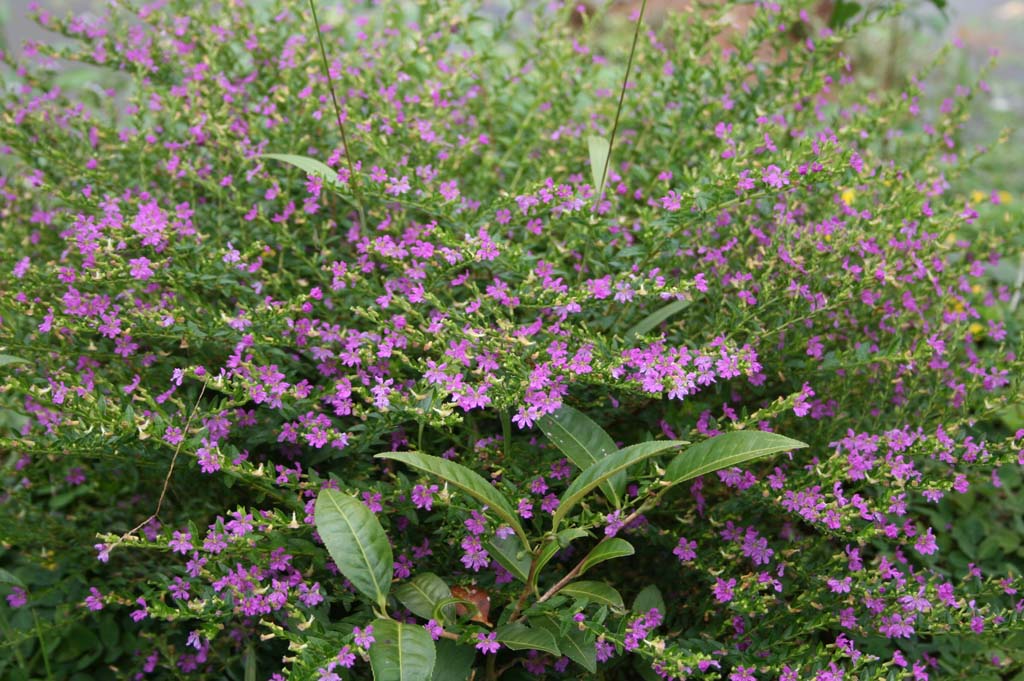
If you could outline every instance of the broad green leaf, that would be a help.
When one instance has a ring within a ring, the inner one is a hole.
[[[862,9],[860,3],[849,0],[838,0],[834,6],[829,23],[831,28],[842,28]]]
[[[677,300],[670,303],[650,314],[624,333],[624,339],[628,342],[630,342],[639,336],[649,333],[671,316],[690,305],[690,301],[682,300]]]
[[[442,600],[451,597],[451,591],[447,584],[434,573],[426,572],[417,575],[407,582],[398,587],[395,591],[395,597],[414,614],[424,619],[432,619],[435,605]]]
[[[432,677],[436,656],[434,642],[428,632],[420,625],[402,623],[389,619],[378,619],[373,622],[373,633],[375,640],[368,651],[375,681],[428,681]]]
[[[563,494],[558,507],[552,517],[552,528],[556,531],[562,519],[592,490],[619,472],[635,464],[668,450],[688,444],[688,442],[672,440],[670,441],[652,441],[632,445],[606,457],[580,473]]]
[[[598,136],[588,136],[588,147],[595,198],[599,201],[603,191],[609,162],[610,148],[610,143],[608,139]]]
[[[519,650],[532,649],[547,652],[557,657],[561,654],[554,637],[548,630],[531,628],[521,623],[511,623],[498,628],[497,640],[511,650]]]
[[[488,481],[468,468],[452,461],[418,452],[387,452],[374,457],[395,460],[438,477],[468,494],[483,504],[489,506],[491,511],[509,525],[521,539],[524,545],[529,546],[529,541],[510,504]]]
[[[572,582],[561,589],[559,593],[566,595],[579,600],[583,600],[619,609],[624,609],[624,602],[622,597],[616,589],[602,582],[586,580]]]
[[[342,574],[351,581],[356,589],[383,609],[389,591],[393,573],[393,553],[387,537],[375,515],[358,500],[353,497],[333,489],[324,489],[319,493],[315,507],[315,526],[329,553]]]
[[[666,614],[666,608],[663,596],[657,586],[652,584],[647,586],[637,594],[632,607],[632,611],[640,614],[648,612],[651,608],[657,608],[663,615]]]
[[[470,645],[460,644],[454,641],[442,638],[435,643],[436,651],[436,660],[433,673],[432,681],[466,681],[470,676],[471,669],[476,656],[476,649]]]
[[[674,484],[774,453],[807,447],[805,443],[773,433],[758,431],[734,431],[715,436],[688,448],[673,459],[666,471],[666,480]]]
[[[16,576],[12,573],[4,569],[0,568],[0,583],[5,583],[23,587],[24,583]]]
[[[503,538],[496,537],[492,540],[484,543],[485,549],[507,570],[515,577],[524,583],[527,581],[532,558],[530,551],[523,544],[518,536],[510,536]]]
[[[11,364],[23,363],[27,364],[31,362],[28,360],[18,357],[4,354],[0,354],[0,366],[3,366]]]
[[[541,417],[537,423],[547,438],[581,470],[585,470],[598,461],[618,450],[613,439],[596,423],[584,414],[571,407],[563,406],[554,413]],[[608,500],[616,509],[621,507],[622,495],[626,482],[626,473],[622,471],[608,481],[602,484],[601,488]]]
[[[563,632],[556,620],[548,615],[529,619],[534,626],[547,630],[555,637],[557,645],[563,654],[579,664],[592,674],[596,672],[596,650],[594,645],[595,637],[587,632],[579,629],[574,623]]]
[[[583,562],[579,574],[581,576],[590,568],[600,563],[617,558],[635,554],[635,549],[630,543],[623,539],[617,537],[613,537],[596,545],[586,557]]]
[[[300,155],[288,154],[269,153],[260,155],[263,158],[267,158],[284,162],[300,169],[310,175],[317,176],[324,180],[326,184],[331,185],[336,187],[340,185],[337,172],[322,162],[312,158]]]
[[[533,582],[529,585],[534,588],[540,575],[542,569],[559,551],[567,546],[573,541],[588,534],[586,531],[578,528],[570,528],[558,532],[556,539],[545,544],[538,557]]]

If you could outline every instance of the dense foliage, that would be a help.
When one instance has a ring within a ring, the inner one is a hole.
[[[7,82],[0,122],[0,452],[0,590],[2,678],[516,679],[541,677],[791,679],[996,677],[1021,670],[1021,489],[1020,342],[1021,237],[1002,218],[1006,198],[995,191],[966,196],[954,187],[976,152],[958,148],[959,128],[983,82],[932,95],[918,78],[901,90],[866,92],[858,85],[841,45],[871,15],[857,14],[835,33],[798,2],[759,2],[748,29],[732,29],[724,7],[672,15],[636,35],[604,13],[549,2],[501,11],[446,1],[321,8],[323,54],[306,4],[165,0],[97,18],[37,19],[74,42],[62,47],[31,45],[21,61],[4,54]],[[53,58],[90,64],[113,73],[64,88]]]

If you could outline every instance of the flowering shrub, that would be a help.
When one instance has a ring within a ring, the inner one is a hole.
[[[1019,473],[1022,431],[1005,409],[1020,402],[1019,288],[994,278],[1011,234],[985,224],[999,194],[966,201],[951,186],[976,154],[958,147],[957,129],[982,82],[929,106],[921,79],[896,92],[863,92],[840,49],[856,20],[835,33],[814,23],[800,3],[762,3],[749,30],[722,50],[717,17],[684,12],[639,33],[633,51],[601,31],[602,17],[553,3],[498,12],[452,2],[339,7],[322,18],[323,55],[311,12],[298,4],[168,0],[95,18],[36,16],[43,25],[76,41],[69,47],[29,45],[24,63],[4,55],[10,78],[0,122],[3,149],[0,311],[4,621],[3,676],[100,678],[501,679],[549,677],[786,679],[933,678],[977,664],[1020,665],[1010,634],[1021,627],[1020,573],[1011,561],[966,565],[952,548],[958,499]],[[122,82],[113,90],[59,88],[55,57],[115,70]]]

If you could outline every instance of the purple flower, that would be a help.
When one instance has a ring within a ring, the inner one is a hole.
[[[373,634],[373,625],[369,625],[363,629],[358,628],[360,627],[355,627],[353,631],[354,635],[354,643],[361,648],[368,649],[375,641]]]
[[[141,597],[136,600],[136,604],[140,606],[140,609],[132,611],[129,615],[134,622],[138,622],[148,617],[148,609],[146,600]]]
[[[604,530],[604,536],[613,537],[624,527],[625,523],[621,518],[622,512],[621,510],[617,510],[612,513],[606,515],[605,519],[608,524],[606,526]]]
[[[412,491],[412,500],[417,509],[432,510],[433,495],[439,491],[439,487],[436,485],[425,486],[421,484],[417,484]]]
[[[19,608],[23,606],[28,602],[27,593],[25,589],[18,586],[12,588],[11,593],[6,596],[6,600],[11,608]]]
[[[95,587],[90,587],[90,596],[86,597],[85,604],[89,610],[96,611],[102,610],[104,606],[102,593]]]
[[[497,632],[491,632],[487,634],[481,633],[476,633],[477,642],[475,646],[477,650],[481,651],[485,654],[494,654],[501,648],[500,643],[497,642]]]
[[[733,590],[737,583],[735,579],[723,580],[721,578],[717,578],[713,591],[715,597],[718,602],[723,603],[731,601],[734,595]]]
[[[789,184],[789,171],[784,172],[777,166],[773,164],[765,168],[762,174],[762,181],[770,187],[778,189]]]
[[[350,668],[354,665],[356,658],[355,654],[351,651],[350,646],[346,645],[342,647],[337,656],[338,664],[343,667]]]
[[[598,662],[604,662],[614,657],[615,649],[613,644],[603,639],[599,638],[595,642],[596,658]]]
[[[145,257],[140,257],[129,261],[131,275],[135,278],[143,281],[147,280],[153,276],[154,272],[150,267],[151,261]]]
[[[695,541],[688,540],[684,537],[680,537],[677,547],[673,550],[673,554],[676,555],[680,562],[684,563],[692,561],[696,558],[695,550],[697,545]]]
[[[191,534],[187,531],[183,532],[179,531],[174,531],[172,540],[168,544],[169,548],[181,554],[186,554],[194,548],[191,542]]]
[[[739,666],[730,674],[729,679],[731,681],[756,681],[756,677],[754,674],[756,667],[748,667]]]
[[[440,624],[435,619],[431,619],[423,626],[435,641],[439,639],[444,630]]]

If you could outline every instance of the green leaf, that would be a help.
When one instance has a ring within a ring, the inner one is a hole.
[[[590,568],[600,563],[620,557],[632,555],[635,553],[635,549],[630,543],[623,539],[617,537],[613,537],[596,545],[586,557],[583,562],[579,574],[581,576]]]
[[[483,504],[489,506],[492,512],[512,527],[525,546],[529,546],[529,541],[510,504],[493,486],[482,477],[466,467],[439,457],[432,456],[417,452],[387,452],[374,457],[399,461],[440,478],[471,496]]]
[[[596,423],[584,414],[571,407],[563,406],[554,413],[541,417],[537,422],[547,438],[581,470],[585,470],[598,461],[615,452],[617,447],[613,439]],[[616,508],[621,508],[622,495],[626,482],[626,473],[622,471],[611,479],[600,486],[609,502]]]
[[[432,676],[436,658],[436,652],[434,643],[429,634],[422,626],[397,622],[389,619],[378,619],[373,622],[373,633],[375,640],[368,651],[375,681],[428,681]]]
[[[24,583],[16,576],[12,573],[4,569],[0,568],[0,583],[5,583],[14,585],[24,587]]]
[[[616,589],[602,582],[586,580],[572,582],[561,589],[559,593],[566,595],[579,600],[583,600],[619,609],[624,609],[624,602],[622,597]]]
[[[550,632],[562,653],[592,674],[597,673],[597,651],[594,647],[594,636],[582,631],[573,623],[563,632],[556,621],[548,615],[544,615],[537,618],[530,618],[529,623],[540,629]]]
[[[452,606],[461,605],[465,606],[467,612],[466,616],[471,617],[479,612],[477,605],[471,601],[465,599],[452,596],[452,597],[442,599],[435,604],[430,619],[434,619],[440,622],[447,623],[455,620],[450,615],[456,614]]]
[[[624,339],[628,342],[634,341],[637,337],[649,333],[671,316],[684,309],[690,305],[690,301],[682,300],[677,300],[670,303],[650,314],[624,333]]]
[[[564,492],[559,505],[552,517],[552,528],[556,531],[561,520],[592,490],[616,474],[632,465],[670,449],[688,444],[687,441],[652,441],[632,445],[606,457],[581,473]]]
[[[243,669],[244,677],[244,681],[256,681],[257,677],[257,660],[255,648],[251,643],[245,648],[244,659],[244,665]]]
[[[359,592],[372,600],[383,610],[393,574],[393,553],[387,537],[375,515],[354,497],[332,489],[324,489],[319,493],[315,507],[315,525],[329,553],[343,575],[348,578]]]
[[[484,543],[485,548],[502,566],[523,583],[527,581],[532,558],[530,551],[523,545],[519,537],[511,536],[503,538],[496,537],[492,540]]]
[[[537,559],[537,565],[534,572],[534,579],[530,586],[535,587],[540,575],[541,571],[559,551],[567,546],[573,541],[588,534],[586,531],[578,528],[571,528],[558,532],[557,537],[552,541],[544,545]]]
[[[0,354],[0,366],[3,366],[11,364],[23,363],[27,364],[31,362],[28,360],[18,357],[4,354]]]
[[[830,18],[830,27],[834,28],[841,28],[861,10],[861,6],[858,2],[854,2],[849,0],[837,0]]]
[[[609,162],[610,148],[610,143],[608,139],[598,136],[588,136],[588,147],[595,198],[599,201],[603,192],[605,180],[607,175],[607,167]]]
[[[447,584],[434,573],[426,572],[417,575],[407,582],[398,587],[395,591],[395,597],[414,614],[424,619],[432,619],[435,605],[442,600],[451,597],[451,591]]]
[[[670,483],[675,484],[712,472],[775,453],[806,447],[805,443],[773,433],[758,431],[734,431],[715,436],[688,448],[677,456],[668,466],[665,477]]]
[[[454,641],[442,638],[435,643],[436,649],[436,661],[433,673],[432,681],[466,681],[470,676],[471,669],[476,656],[476,649],[470,645],[460,644]]]
[[[662,615],[666,614],[666,608],[663,596],[657,586],[652,584],[646,587],[637,594],[632,607],[632,611],[641,614],[648,612],[651,608],[657,608]]]
[[[592,674],[596,672],[596,650],[594,644],[595,637],[585,631],[581,631],[573,622],[563,633],[558,623],[552,616],[542,616],[530,619],[531,624],[548,631],[555,637],[557,645],[563,654],[579,664]]]
[[[511,623],[498,628],[497,640],[511,650],[523,650],[530,649],[539,650],[557,656],[562,655],[554,637],[548,630],[531,628],[521,623]]]
[[[322,162],[312,158],[300,155],[288,154],[269,153],[260,155],[260,157],[281,161],[296,167],[311,175],[319,177],[326,182],[324,183],[337,187],[342,185],[339,181],[337,172]]]

